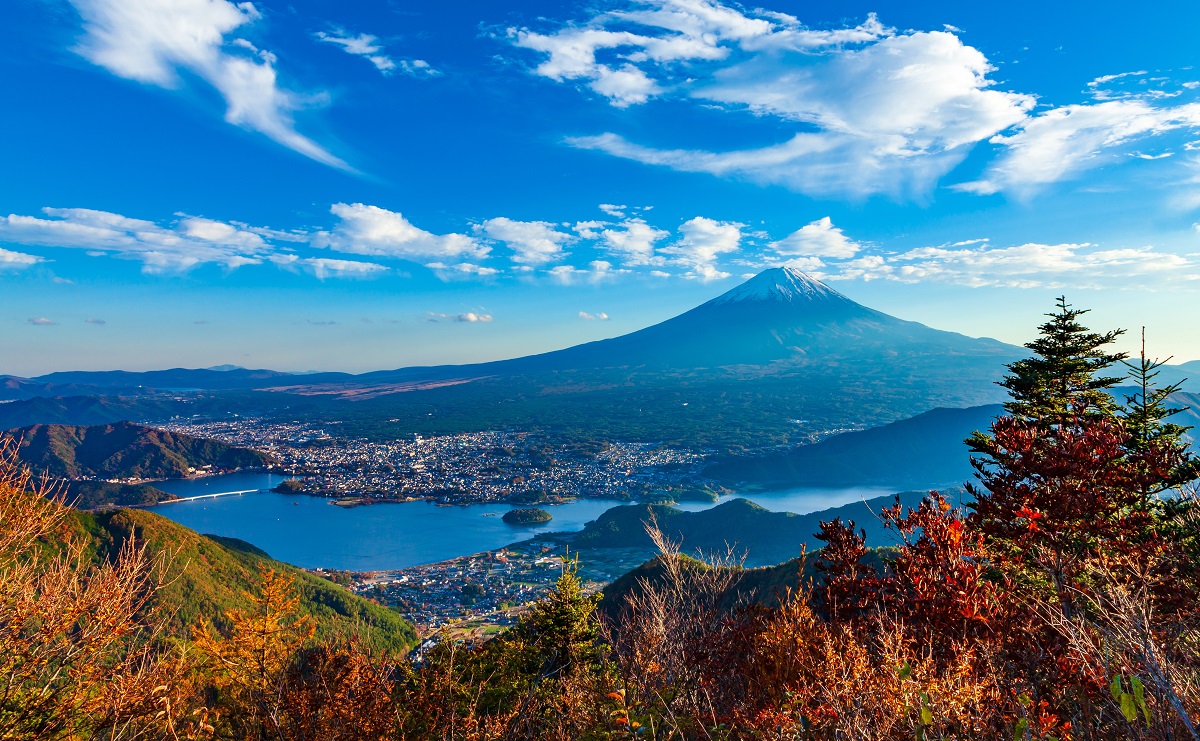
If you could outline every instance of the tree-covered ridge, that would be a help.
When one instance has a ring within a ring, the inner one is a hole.
[[[579,533],[555,535],[571,548],[585,554],[592,549],[641,549],[653,554],[658,549],[646,528],[652,526],[676,543],[684,554],[723,552],[731,548],[747,566],[766,566],[778,564],[798,557],[804,548],[814,550],[822,545],[814,534],[820,532],[821,518],[857,519],[869,529],[868,538],[873,545],[886,545],[892,542],[884,528],[873,520],[872,513],[899,501],[906,506],[916,506],[926,494],[922,492],[904,492],[898,495],[851,503],[833,509],[803,515],[787,512],[773,512],[742,498],[735,498],[710,509],[688,512],[668,505],[642,504],[613,507],[588,524]],[[951,490],[946,494],[956,499],[961,490]]]
[[[222,470],[262,466],[269,463],[269,457],[257,452],[126,422],[85,427],[53,424],[37,425],[11,430],[7,434],[20,442],[19,460],[36,471],[53,477],[71,479],[161,479],[186,477],[195,470],[208,466]]]

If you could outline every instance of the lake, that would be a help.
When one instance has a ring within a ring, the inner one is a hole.
[[[552,522],[530,527],[513,527],[501,521],[501,515],[513,508],[507,505],[442,506],[426,502],[393,503],[347,508],[333,506],[325,498],[258,492],[164,504],[149,509],[198,532],[242,539],[268,552],[273,558],[301,566],[363,571],[404,568],[494,549],[550,531],[577,531],[611,507],[625,503],[609,500],[581,500],[544,508],[554,516]],[[854,487],[831,489],[810,488],[742,495],[769,510],[807,513],[894,493],[895,489],[876,487]],[[188,480],[156,482],[155,487],[181,497],[195,497],[231,491],[266,490],[278,485],[285,477],[258,473],[242,473]],[[684,502],[679,508],[696,512],[716,505],[707,502]]]

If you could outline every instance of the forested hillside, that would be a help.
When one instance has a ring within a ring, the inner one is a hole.
[[[85,427],[48,424],[10,430],[7,434],[19,441],[19,460],[37,472],[58,478],[75,479],[155,479],[182,478],[205,466],[223,470],[262,466],[269,463],[269,457],[254,451],[126,422]]]
[[[209,621],[222,628],[228,628],[227,612],[232,609],[246,610],[252,606],[250,595],[261,592],[264,572],[272,570],[293,579],[299,600],[298,612],[314,619],[319,637],[360,634],[366,644],[380,650],[401,651],[415,644],[415,629],[395,612],[360,597],[331,582],[270,558],[266,553],[240,540],[201,535],[154,513],[137,510],[121,510],[94,514],[72,511],[68,516],[60,533],[43,541],[48,550],[59,551],[68,538],[83,546],[92,563],[97,565],[116,560],[123,546],[132,541],[146,548],[148,559],[166,558],[165,584],[148,607],[162,611],[166,635],[187,639],[193,627]]]

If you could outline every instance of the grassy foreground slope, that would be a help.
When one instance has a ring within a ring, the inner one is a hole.
[[[121,546],[131,537],[147,545],[152,556],[167,555],[170,559],[167,585],[159,594],[157,607],[164,609],[168,636],[186,636],[201,620],[210,620],[219,627],[226,626],[225,612],[230,609],[248,609],[251,605],[245,593],[259,591],[264,570],[272,569],[292,577],[301,600],[300,611],[316,620],[318,636],[358,633],[372,649],[401,652],[416,643],[415,629],[397,613],[358,596],[326,580],[270,558],[266,553],[240,540],[201,535],[153,513],[139,510],[119,510],[101,513],[72,512],[67,521],[70,535],[82,538],[94,560],[114,559]],[[62,543],[48,543],[53,549]]]

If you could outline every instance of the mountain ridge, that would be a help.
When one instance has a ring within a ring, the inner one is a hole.
[[[791,267],[770,268],[694,308],[659,323],[622,335],[537,354],[458,365],[413,365],[354,374],[334,371],[297,373],[223,365],[200,369],[175,368],[157,371],[60,371],[30,378],[0,375],[0,398],[63,397],[93,393],[140,395],[152,390],[268,390],[321,385],[355,387],[370,385],[560,372],[566,370],[633,368],[675,371],[758,368],[763,372],[785,372],[790,368],[811,368],[825,360],[851,361],[905,356],[905,350],[926,355],[945,353],[947,361],[959,367],[990,361],[993,366],[1023,357],[1024,349],[990,338],[963,335],[904,320],[857,303],[827,285]],[[1200,375],[1200,360],[1164,368],[1164,381]],[[1200,381],[1193,381],[1184,390],[1200,390]]]
[[[4,434],[18,441],[18,458],[36,473],[65,479],[165,479],[186,477],[196,469],[208,466],[224,470],[262,466],[270,463],[269,457],[251,450],[126,422],[89,426],[57,425],[34,425],[9,431]]]
[[[619,336],[537,354],[470,364],[412,366],[354,374],[335,372],[296,374],[260,369],[131,371],[65,371],[19,380],[52,390],[60,386],[135,389],[139,388],[266,389],[298,385],[378,383],[558,371],[567,369],[641,367],[681,370],[756,365],[766,366],[782,361],[813,362],[857,339],[868,351],[895,353],[897,345],[915,342],[929,351],[940,349],[967,355],[1008,359],[1018,357],[1019,349],[989,338],[973,338],[896,318],[861,305],[814,278],[790,268],[772,268],[694,308],[662,322]]]

